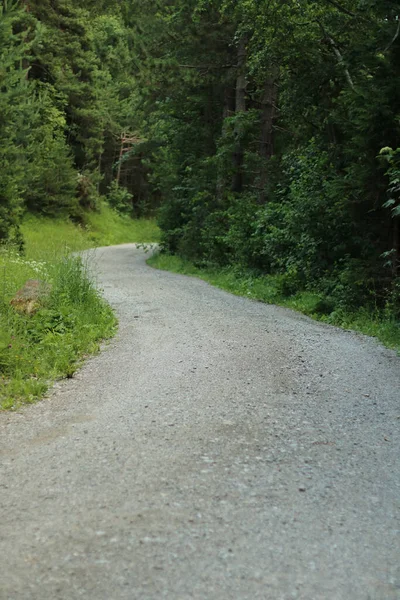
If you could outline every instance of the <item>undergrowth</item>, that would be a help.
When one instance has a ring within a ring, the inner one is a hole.
[[[285,292],[281,276],[255,276],[250,273],[240,272],[231,267],[224,269],[220,268],[198,267],[192,263],[177,256],[160,253],[153,256],[147,261],[149,265],[159,269],[197,277],[202,279],[215,286],[237,295],[267,303],[283,306],[300,312],[318,320],[340,327],[357,331],[370,336],[376,337],[388,347],[393,348],[400,352],[400,322],[384,312],[377,310],[373,312],[364,309],[357,311],[351,312],[329,306],[327,299],[320,294],[309,291],[305,291],[290,293]]]

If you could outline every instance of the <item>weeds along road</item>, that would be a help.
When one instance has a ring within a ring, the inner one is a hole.
[[[120,318],[120,332],[102,354],[90,360],[74,379],[58,385],[50,399],[17,412],[0,414],[1,459],[0,598],[4,600],[65,600],[81,598],[93,600],[256,600],[387,600],[400,598],[400,466],[399,462],[400,358],[371,339],[319,324],[292,312],[229,295],[197,280],[147,268],[143,252],[130,245],[97,251],[101,285]]]

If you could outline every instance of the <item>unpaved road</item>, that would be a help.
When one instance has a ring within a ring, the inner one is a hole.
[[[100,278],[107,297],[120,316],[120,334],[100,355],[89,361],[73,380],[58,384],[51,398],[15,413],[0,414],[1,460],[0,483],[0,600],[159,600],[165,598],[172,600],[383,600],[400,599],[400,358],[371,339],[319,324],[285,309],[263,305],[219,291],[196,279],[156,271],[146,266],[144,254],[130,245],[99,251]]]

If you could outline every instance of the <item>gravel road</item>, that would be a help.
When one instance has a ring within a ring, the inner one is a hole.
[[[400,358],[370,338],[319,324],[288,310],[229,295],[198,280],[147,268],[144,253],[131,244],[97,251],[99,283],[120,317],[120,332],[98,357],[90,359],[73,379],[57,384],[51,396],[39,404],[0,415],[0,600],[191,600],[400,600]]]

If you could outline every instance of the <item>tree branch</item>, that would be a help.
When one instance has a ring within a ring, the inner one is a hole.
[[[340,11],[347,15],[353,17],[354,17],[358,16],[354,13],[350,11],[334,0],[326,0],[327,2],[336,8]]]
[[[348,68],[345,65],[343,57],[336,43],[330,35],[329,35],[320,21],[317,21],[322,31],[325,38],[329,43],[338,60],[338,63],[342,65],[345,73],[346,79],[352,90],[356,93],[358,93],[356,89]]]

